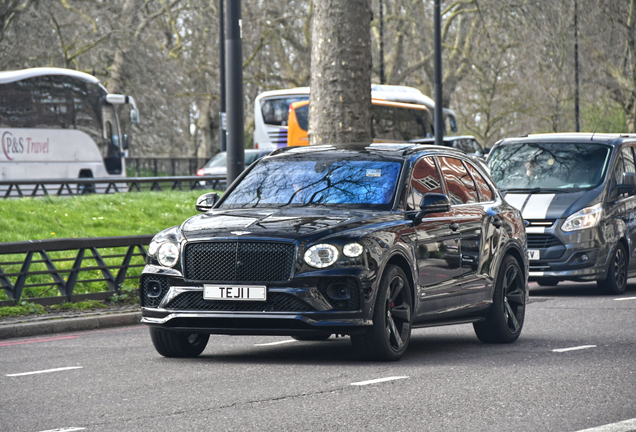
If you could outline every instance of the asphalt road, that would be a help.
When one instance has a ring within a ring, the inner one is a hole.
[[[323,342],[300,342],[284,337],[245,337],[213,336],[202,356],[196,359],[167,359],[156,354],[145,326],[140,326],[0,341],[0,431],[37,432],[58,429],[64,431],[381,431],[575,431],[631,420],[602,430],[612,432],[636,430],[636,343],[636,281],[632,280],[625,295],[617,297],[599,295],[591,284],[543,289],[533,288],[522,337],[512,345],[481,345],[469,325],[415,330],[407,356],[397,363],[365,363],[357,360],[347,337]]]

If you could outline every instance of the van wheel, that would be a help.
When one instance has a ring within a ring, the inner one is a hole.
[[[411,333],[412,303],[411,290],[409,281],[402,269],[394,265],[388,265],[382,277],[376,299],[373,316],[373,326],[363,334],[351,335],[351,341],[354,348],[363,359],[385,361],[395,361],[401,359],[408,347]]]
[[[625,293],[627,281],[627,255],[623,244],[619,242],[615,250],[611,260],[607,275],[605,280],[597,281],[598,288],[608,294],[620,294]]]
[[[207,345],[209,338],[209,334],[205,334],[167,331],[159,328],[150,328],[150,333],[153,344],[158,353],[166,357],[195,357],[201,354]]]
[[[524,323],[526,294],[523,275],[518,263],[512,256],[507,255],[501,265],[496,279],[492,305],[484,320],[473,324],[474,330],[480,341],[484,343],[512,343],[519,337]]]

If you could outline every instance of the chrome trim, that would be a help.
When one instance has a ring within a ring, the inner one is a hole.
[[[162,325],[173,319],[178,318],[238,318],[236,319],[246,318],[295,319],[299,319],[311,325],[315,325],[318,330],[321,326],[328,327],[332,325],[357,326],[372,326],[374,321],[366,319],[356,319],[314,320],[305,316],[298,314],[274,315],[258,313],[244,314],[235,314],[237,313],[227,314],[211,313],[207,314],[197,313],[183,313],[177,312],[170,314],[163,318],[146,317],[142,317],[141,323],[146,324],[151,324]]]
[[[169,276],[180,277],[184,277],[180,271],[173,268],[169,268],[152,264],[146,264],[141,274],[149,274]]]
[[[165,309],[166,305],[172,300],[179,295],[185,292],[194,291],[203,291],[203,286],[170,286],[168,292],[157,307],[157,308],[161,309]]]

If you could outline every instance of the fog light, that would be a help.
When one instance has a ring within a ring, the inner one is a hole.
[[[329,297],[334,300],[349,300],[351,297],[350,289],[347,285],[340,283],[333,283],[335,284],[330,284],[327,288],[326,292]]]
[[[157,298],[161,295],[162,289],[160,283],[155,281],[152,281],[148,283],[147,296],[149,298]]]
[[[583,254],[581,257],[581,261],[586,262],[589,258],[587,254]]]

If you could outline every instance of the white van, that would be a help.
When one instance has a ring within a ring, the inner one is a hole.
[[[271,150],[287,146],[288,139],[288,115],[290,105],[295,102],[309,100],[310,87],[297,87],[299,88],[269,91],[258,94],[254,104],[254,119],[255,123],[254,138],[254,148]],[[416,88],[405,86],[381,85],[373,84],[372,89],[372,98],[390,101],[425,105],[433,115],[435,105],[434,101]],[[457,131],[456,115],[452,110],[444,108],[445,127],[453,132]]]

